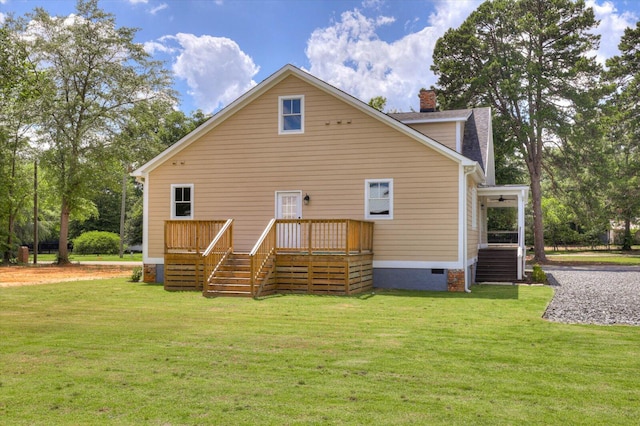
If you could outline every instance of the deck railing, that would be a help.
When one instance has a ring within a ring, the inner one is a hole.
[[[203,258],[204,268],[205,285],[211,278],[211,277],[233,251],[233,219],[228,219],[224,224],[217,234],[212,240],[202,255]]]
[[[200,254],[205,250],[227,221],[221,220],[202,221],[186,220],[169,220],[165,222],[165,230],[164,245],[165,253],[193,252]]]
[[[487,231],[487,239],[489,244],[518,244],[519,235],[519,231]]]
[[[251,293],[259,297],[264,283],[262,283],[257,293],[253,291],[257,280],[266,265],[275,253],[276,247],[276,220],[272,219],[267,226],[259,239],[250,253],[251,281]]]
[[[276,224],[276,252],[303,252],[309,254],[328,254],[332,253],[343,254],[368,253],[373,251],[373,222],[362,221],[347,219],[277,219]]]

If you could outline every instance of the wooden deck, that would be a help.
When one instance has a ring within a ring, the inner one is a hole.
[[[166,221],[165,226],[165,290],[201,290],[206,297],[225,296],[251,296],[256,297],[279,293],[333,294],[338,295],[355,294],[371,290],[373,283],[373,222],[344,219],[306,220],[271,220],[250,253],[235,253],[233,249],[233,220],[222,221]]]

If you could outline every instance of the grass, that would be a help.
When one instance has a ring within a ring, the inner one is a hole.
[[[122,259],[117,255],[86,255],[70,254],[69,259],[71,262],[104,261],[121,261],[142,262],[142,253],[125,253]],[[38,261],[47,262],[53,262],[57,260],[57,253],[53,253],[51,254],[38,254]],[[31,254],[29,259],[32,264],[33,261],[33,254]]]
[[[483,424],[633,424],[640,416],[640,328],[625,326],[591,326],[550,323],[540,318],[553,293],[549,287],[507,286],[474,286],[471,294],[409,292],[395,291],[352,297],[280,296],[261,300],[225,298],[205,299],[199,293],[166,293],[161,286],[131,283],[123,279],[104,280],[0,289],[0,423],[16,425],[83,424],[148,424],[157,425],[212,424],[314,425]]]
[[[546,251],[548,260],[555,262],[573,262],[580,263],[603,264],[632,265],[640,265],[640,250],[627,251],[629,252],[618,250],[605,250],[583,251],[576,251],[568,250],[553,252],[555,251]]]

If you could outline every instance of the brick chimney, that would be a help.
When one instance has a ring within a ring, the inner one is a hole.
[[[433,90],[421,89],[419,94],[420,102],[420,112],[435,112],[437,104],[436,92]]]

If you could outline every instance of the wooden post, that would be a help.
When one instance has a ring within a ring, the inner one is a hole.
[[[349,241],[350,235],[350,228],[349,223],[350,225],[350,220],[347,219],[345,222],[346,229],[345,242],[345,255],[349,255],[350,249]]]

